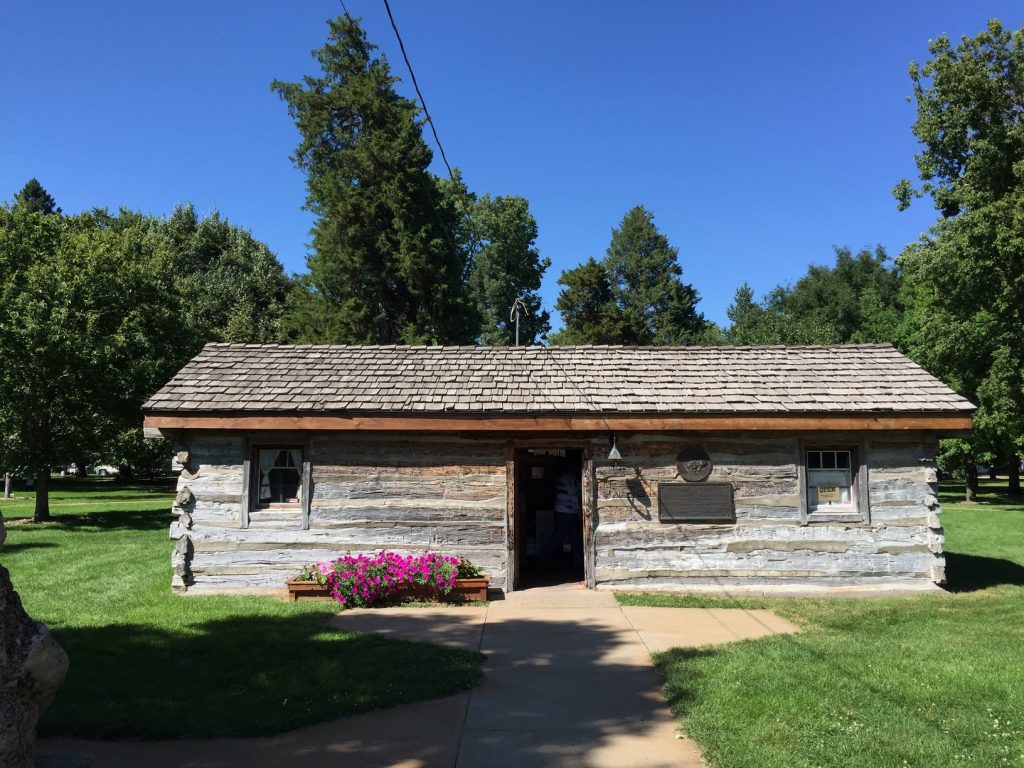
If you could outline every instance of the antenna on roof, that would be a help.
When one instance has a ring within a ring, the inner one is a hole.
[[[520,330],[520,316],[526,313],[527,309],[524,298],[521,296],[516,298],[512,305],[510,315],[510,322],[515,321],[515,346],[519,346]]]

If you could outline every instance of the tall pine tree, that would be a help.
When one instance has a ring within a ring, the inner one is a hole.
[[[576,269],[565,271],[558,282],[566,287],[560,294],[556,306],[563,315],[564,329],[553,337],[553,344],[592,343],[638,345],[682,345],[703,341],[709,325],[701,313],[697,312],[698,293],[693,286],[682,282],[682,269],[678,262],[678,251],[655,226],[652,213],[641,206],[636,206],[625,215],[618,229],[613,229],[610,243],[603,261],[590,260]]]
[[[386,58],[378,55],[358,23],[346,15],[330,21],[327,43],[313,54],[321,67],[318,75],[305,77],[301,83],[273,82],[272,87],[286,102],[302,137],[293,159],[307,176],[307,208],[316,215],[308,277],[290,297],[285,322],[286,336],[292,340],[361,343],[466,343],[474,340],[480,323],[467,289],[468,258],[449,232],[457,223],[457,212],[445,204],[428,169],[433,155],[423,140],[416,103],[397,94]]]
[[[563,321],[563,328],[551,337],[551,342],[556,345],[621,344],[626,335],[624,314],[616,301],[607,270],[602,263],[590,258],[583,264],[573,269],[564,271],[558,281],[564,287],[555,303]]]
[[[62,213],[55,200],[34,176],[25,185],[16,196],[16,203],[31,212],[36,212],[48,215]]]

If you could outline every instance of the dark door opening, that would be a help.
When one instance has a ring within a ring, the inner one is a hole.
[[[518,588],[524,588],[578,582],[584,580],[583,517],[581,505],[582,453],[579,449],[529,448],[516,451],[517,495],[516,516],[519,571]],[[576,512],[568,514],[573,506]]]

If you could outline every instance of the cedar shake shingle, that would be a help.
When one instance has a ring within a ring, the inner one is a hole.
[[[146,412],[231,412],[264,411],[294,413],[423,412],[528,413],[882,413],[887,412],[970,413],[975,407],[889,345],[855,345],[808,347],[472,347],[209,344],[143,406]]]

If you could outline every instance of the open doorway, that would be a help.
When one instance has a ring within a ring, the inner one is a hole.
[[[524,448],[516,451],[516,511],[518,576],[517,588],[526,588],[583,581],[584,577],[583,518],[581,505],[582,451],[578,449],[544,448]],[[577,511],[573,514],[567,513],[574,505]]]

